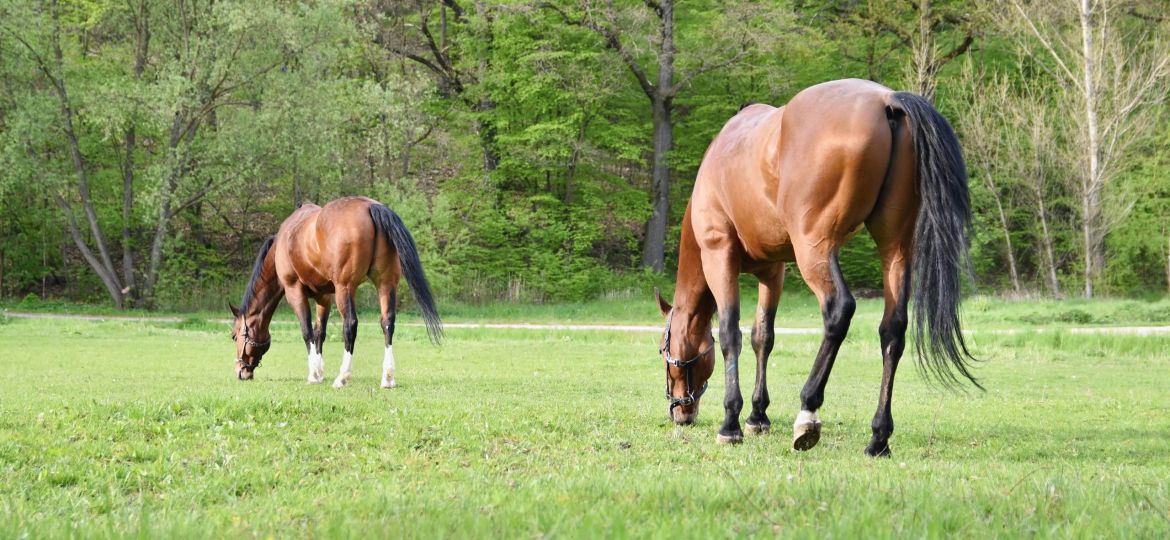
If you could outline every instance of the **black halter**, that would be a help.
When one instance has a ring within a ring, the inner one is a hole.
[[[248,327],[246,322],[242,325],[241,338],[243,339],[245,346],[252,345],[252,355],[256,362],[249,368],[253,370],[259,367],[260,363],[259,357],[266,353],[270,346],[271,342],[271,336],[267,339],[263,341],[257,341],[248,336]]]
[[[667,373],[666,390],[666,397],[670,402],[669,410],[672,414],[674,407],[690,405],[702,396],[707,388],[706,381],[696,393],[693,389],[692,380],[693,365],[713,348],[714,340],[712,336],[712,344],[691,358],[683,360],[672,357],[669,350],[670,346],[670,331],[673,314],[673,309],[667,314],[667,320],[664,332],[663,343],[659,353],[664,355]],[[683,369],[686,383],[686,394],[682,397],[676,398],[671,395],[669,367],[670,365]]]

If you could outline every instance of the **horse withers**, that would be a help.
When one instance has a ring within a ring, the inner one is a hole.
[[[719,346],[725,360],[725,416],[716,441],[729,444],[743,440],[739,417],[743,405],[737,373],[741,344],[738,274],[745,271],[759,278],[759,302],[750,340],[758,363],[751,412],[744,425],[749,434],[769,431],[766,363],[774,343],[774,322],[787,262],[793,261],[820,304],[824,326],[823,339],[800,397],[801,408],[794,422],[793,448],[806,451],[818,443],[821,427],[817,412],[823,403],[826,384],[856,304],[843,278],[838,260],[839,248],[865,225],[875,241],[882,263],[885,307],[879,330],[884,369],[867,455],[887,456],[892,432],[891,397],[895,373],[904,348],[909,296],[914,294],[914,328],[921,368],[946,384],[958,383],[960,375],[974,383],[957,313],[971,216],[966,171],[958,142],[946,120],[920,95],[894,91],[870,81],[841,79],[802,90],[781,108],[759,104],[745,107],[725,125],[706,151],[682,223],[677,282],[672,305],[655,292],[667,325],[659,349],[666,363],[668,414],[676,424],[693,423],[715,363],[711,318],[719,311]]]
[[[431,340],[438,344],[442,336],[442,325],[412,237],[398,215],[378,201],[362,197],[349,197],[333,201],[322,207],[309,203],[303,204],[283,222],[277,234],[264,242],[256,259],[251,277],[239,308],[229,306],[235,318],[232,335],[236,345],[236,376],[242,380],[251,380],[271,342],[269,327],[272,316],[282,297],[286,298],[298,318],[308,353],[308,383],[324,382],[325,364],[322,356],[328,317],[334,300],[343,319],[344,352],[339,373],[333,385],[340,388],[347,385],[351,376],[351,364],[358,323],[354,301],[356,288],[368,278],[377,288],[385,343],[381,387],[395,387],[395,362],[392,349],[397,303],[396,291],[401,277],[405,278],[419,306]],[[310,317],[310,299],[316,306],[316,326]]]

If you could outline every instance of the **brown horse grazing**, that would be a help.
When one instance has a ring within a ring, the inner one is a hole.
[[[308,383],[319,383],[324,381],[323,346],[327,321],[334,296],[343,320],[344,355],[334,387],[346,386],[351,376],[351,361],[358,325],[353,293],[367,277],[378,290],[385,343],[381,387],[395,387],[395,364],[392,349],[397,300],[396,291],[401,276],[405,277],[419,305],[431,339],[438,344],[442,336],[442,326],[412,238],[402,221],[392,210],[376,201],[361,197],[349,197],[330,202],[323,208],[310,203],[304,204],[283,222],[277,234],[265,241],[256,260],[251,278],[238,309],[229,305],[235,318],[232,337],[236,344],[236,366],[238,379],[250,380],[270,344],[269,324],[280,299],[284,296],[297,315],[308,351]],[[317,322],[314,330],[309,311],[309,299],[315,301]]]
[[[916,333],[920,366],[946,384],[958,383],[956,372],[979,386],[968,369],[969,354],[961,334],[957,312],[970,216],[966,172],[959,145],[947,121],[922,97],[858,79],[826,82],[798,93],[784,108],[756,104],[743,109],[723,127],[706,152],[682,224],[677,281],[673,308],[655,291],[667,324],[660,347],[666,362],[668,413],[677,424],[692,423],[715,363],[710,319],[717,308],[720,322],[720,344],[726,367],[725,417],[716,439],[721,443],[742,441],[739,416],[743,404],[737,375],[741,343],[738,275],[745,271],[759,278],[759,304],[750,342],[756,354],[757,372],[747,432],[760,433],[769,430],[766,362],[773,346],[775,317],[787,261],[794,261],[820,303],[824,325],[823,341],[801,395],[801,410],[794,424],[794,449],[806,450],[818,443],[821,423],[816,416],[838,349],[846,335],[856,305],[838,265],[838,249],[864,225],[875,240],[882,261],[885,308],[879,331],[883,361],[883,377],[867,455],[888,456],[892,430],[891,399],[894,377],[903,349],[913,274]]]

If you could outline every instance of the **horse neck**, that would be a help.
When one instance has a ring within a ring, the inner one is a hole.
[[[245,312],[247,320],[259,320],[255,327],[257,331],[266,333],[276,308],[284,295],[284,290],[277,279],[275,267],[276,249],[274,248],[267,253],[260,271],[253,285],[253,297]]]
[[[682,225],[676,286],[673,301],[673,327],[678,329],[679,339],[683,339],[688,350],[700,348],[711,331],[711,319],[716,307],[713,295],[707,284],[701,262],[700,249],[694,234],[691,222],[691,210],[688,203]]]

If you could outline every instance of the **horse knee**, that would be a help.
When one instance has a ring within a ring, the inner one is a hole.
[[[720,327],[720,340],[721,348],[725,356],[729,354],[736,354],[740,351],[742,340],[742,333],[738,324],[738,308],[734,308],[725,316],[721,314]]]
[[[752,329],[751,342],[754,351],[758,354],[766,354],[770,352],[774,345],[774,329],[769,325],[758,324]]]

